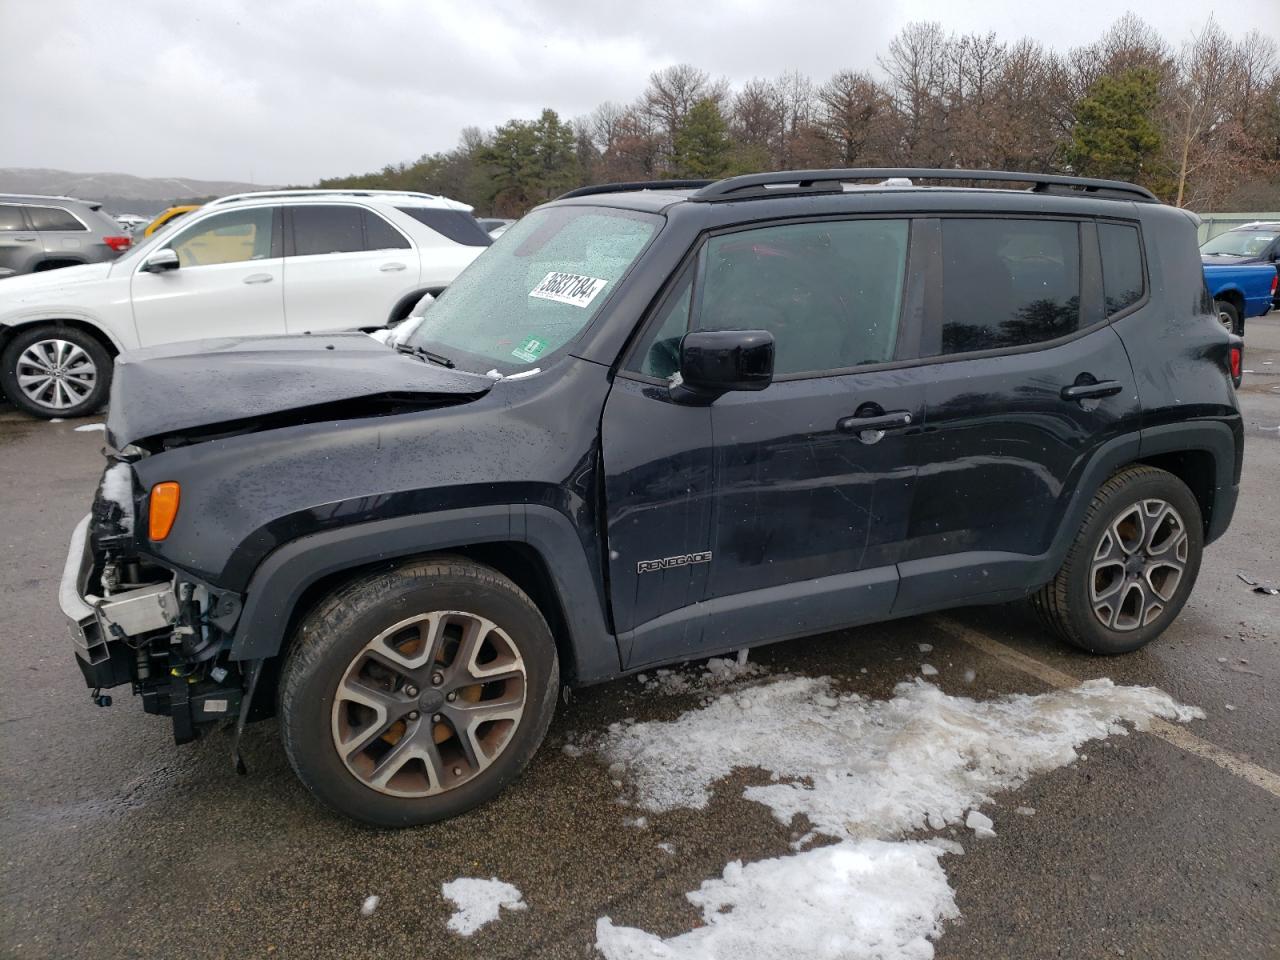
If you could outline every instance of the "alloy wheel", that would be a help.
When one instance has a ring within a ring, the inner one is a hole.
[[[527,689],[525,663],[517,645],[505,631],[487,618],[463,611],[436,611],[406,619],[377,635],[355,655],[337,686],[332,711],[332,743],[349,772],[369,788],[399,797],[430,797],[455,788],[481,774],[509,744],[525,712]]]
[[[1185,572],[1188,558],[1189,538],[1183,518],[1171,504],[1161,499],[1145,499],[1122,510],[1106,529],[1095,551],[1091,567],[1090,598],[1095,617],[1108,629],[1124,632],[1135,630],[1154,622],[1164,611],[1173,598]]]
[[[82,404],[91,394],[97,384],[98,374],[96,364],[86,351],[75,343],[61,339],[37,340],[19,354],[15,370],[18,386],[31,402],[48,409],[63,410]]]

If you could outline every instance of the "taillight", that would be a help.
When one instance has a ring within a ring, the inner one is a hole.
[[[1232,346],[1230,349],[1230,366],[1232,379],[1239,382],[1242,376],[1242,348],[1238,346]]]
[[[166,539],[172,528],[180,504],[180,488],[178,483],[169,481],[155,484],[150,490],[149,505],[148,532],[150,540],[158,542]]]
[[[1271,287],[1271,291],[1273,298],[1277,291],[1278,284],[1280,284],[1280,268],[1277,268],[1277,275],[1272,277]]]
[[[105,236],[101,240],[114,251],[118,253],[122,252],[130,247],[132,243],[132,238],[128,236]]]

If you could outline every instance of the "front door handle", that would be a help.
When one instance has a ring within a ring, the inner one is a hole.
[[[242,280],[246,284],[258,284],[271,282],[273,278],[272,275],[265,273],[260,273],[247,276]]]
[[[379,268],[380,271],[385,272],[389,272],[402,271],[406,269],[406,264],[399,262],[390,262],[382,264]]]
[[[9,239],[18,242],[36,242],[36,236],[14,236]]]
[[[1074,401],[1103,398],[1119,394],[1125,387],[1120,381],[1108,380],[1097,382],[1078,382],[1071,386],[1062,388],[1060,395],[1063,400]]]
[[[846,417],[838,422],[837,427],[842,432],[881,431],[909,426],[913,421],[911,413],[907,411],[895,411],[878,415]]]

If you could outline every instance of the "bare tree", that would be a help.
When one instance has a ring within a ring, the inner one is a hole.
[[[885,88],[867,73],[846,70],[837,73],[818,89],[817,97],[822,109],[821,125],[834,150],[837,162],[845,167],[878,162],[885,147],[886,121],[890,111],[890,97]]]

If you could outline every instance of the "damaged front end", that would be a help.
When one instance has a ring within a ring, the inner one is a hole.
[[[59,590],[59,606],[71,622],[71,637],[79,666],[96,703],[106,707],[112,699],[101,691],[129,683],[134,694],[142,697],[145,712],[172,717],[176,742],[189,742],[215,723],[241,717],[251,666],[228,661],[225,655],[242,602],[237,594],[218,590],[143,556],[136,548],[135,534],[141,498],[129,463],[118,459],[105,472],[91,513],[82,519],[74,531]]]

